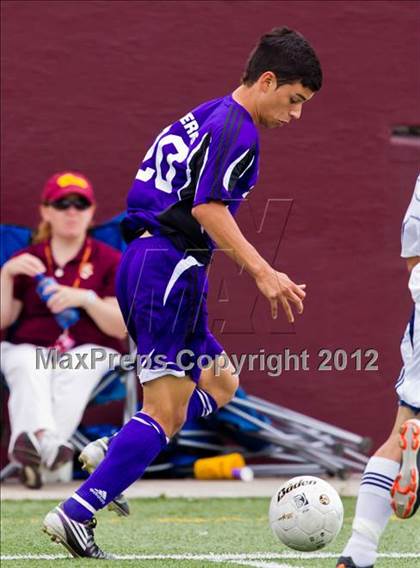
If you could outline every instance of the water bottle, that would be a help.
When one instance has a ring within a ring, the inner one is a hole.
[[[80,311],[76,308],[68,308],[54,315],[55,318],[59,326],[64,330],[75,324],[79,320],[80,316]],[[57,282],[55,278],[46,276],[41,273],[35,276],[37,283],[36,290],[42,301],[46,302],[55,292],[46,293],[44,289],[53,284],[56,284]]]

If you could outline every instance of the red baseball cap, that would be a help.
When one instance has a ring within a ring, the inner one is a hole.
[[[47,181],[43,189],[41,198],[44,203],[49,203],[60,199],[70,194],[77,194],[83,197],[91,203],[95,203],[93,188],[89,180],[79,172],[65,171],[54,175]]]

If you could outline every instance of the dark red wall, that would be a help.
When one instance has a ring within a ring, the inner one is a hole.
[[[267,305],[258,299],[253,319],[254,331],[250,330],[249,309],[256,291],[247,277],[237,278],[225,260],[219,258],[212,275],[211,308],[216,319],[227,319],[221,338],[229,351],[282,353],[285,348],[309,350],[311,372],[287,372],[279,378],[268,378],[264,372],[242,373],[245,388],[305,412],[374,437],[377,444],[391,426],[396,402],[392,387],[400,366],[399,342],[410,308],[405,267],[399,257],[400,222],[414,186],[419,160],[419,146],[404,144],[397,146],[390,142],[390,128],[396,124],[419,124],[418,22],[419,6],[412,2],[68,2],[3,2],[2,44],[3,74],[2,140],[3,144],[2,195],[4,221],[35,225],[41,183],[54,171],[76,167],[92,178],[100,201],[99,222],[124,208],[125,196],[139,162],[157,131],[202,101],[235,89],[247,56],[260,34],[277,25],[287,25],[303,32],[318,50],[326,78],[323,89],[304,109],[301,121],[278,131],[262,132],[261,178],[250,203],[255,222],[259,222],[268,199],[286,199],[270,208],[263,232],[256,234],[249,212],[243,210],[240,221],[254,243],[270,258],[287,219],[275,266],[308,285],[306,311],[293,328],[281,321],[270,327]],[[358,347],[379,349],[379,372],[317,372],[319,348],[352,350]],[[217,297],[221,282],[215,268],[226,270],[222,295]]]

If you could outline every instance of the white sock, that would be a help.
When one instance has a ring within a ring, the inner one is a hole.
[[[400,468],[399,462],[384,458],[374,456],[369,461],[363,474],[358,496],[352,535],[342,554],[346,557],[351,557],[356,565],[361,568],[374,565],[377,557],[377,550],[380,538],[392,513],[390,490]]]

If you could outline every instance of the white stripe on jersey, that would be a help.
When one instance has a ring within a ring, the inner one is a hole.
[[[200,150],[204,142],[210,134],[206,133],[203,136],[199,144],[193,149],[188,157],[186,175],[186,181],[183,186],[179,189],[177,193],[180,200],[180,192],[191,183],[191,163],[192,159],[196,153]],[[208,148],[207,148],[201,169],[197,179],[196,186],[196,190],[198,186],[201,176],[207,160],[208,154]]]
[[[211,138],[210,137],[210,142],[206,150],[201,169],[197,179],[195,190],[194,198],[194,200],[199,186],[202,175],[206,165],[208,159],[210,146],[211,142]],[[204,232],[202,227],[202,232]]]
[[[237,164],[241,161],[250,150],[251,149],[247,149],[235,160],[230,164],[225,173],[223,179],[223,185],[227,192],[228,190],[229,192],[229,186],[230,180],[233,170]],[[251,165],[253,160],[252,160],[250,165]]]

